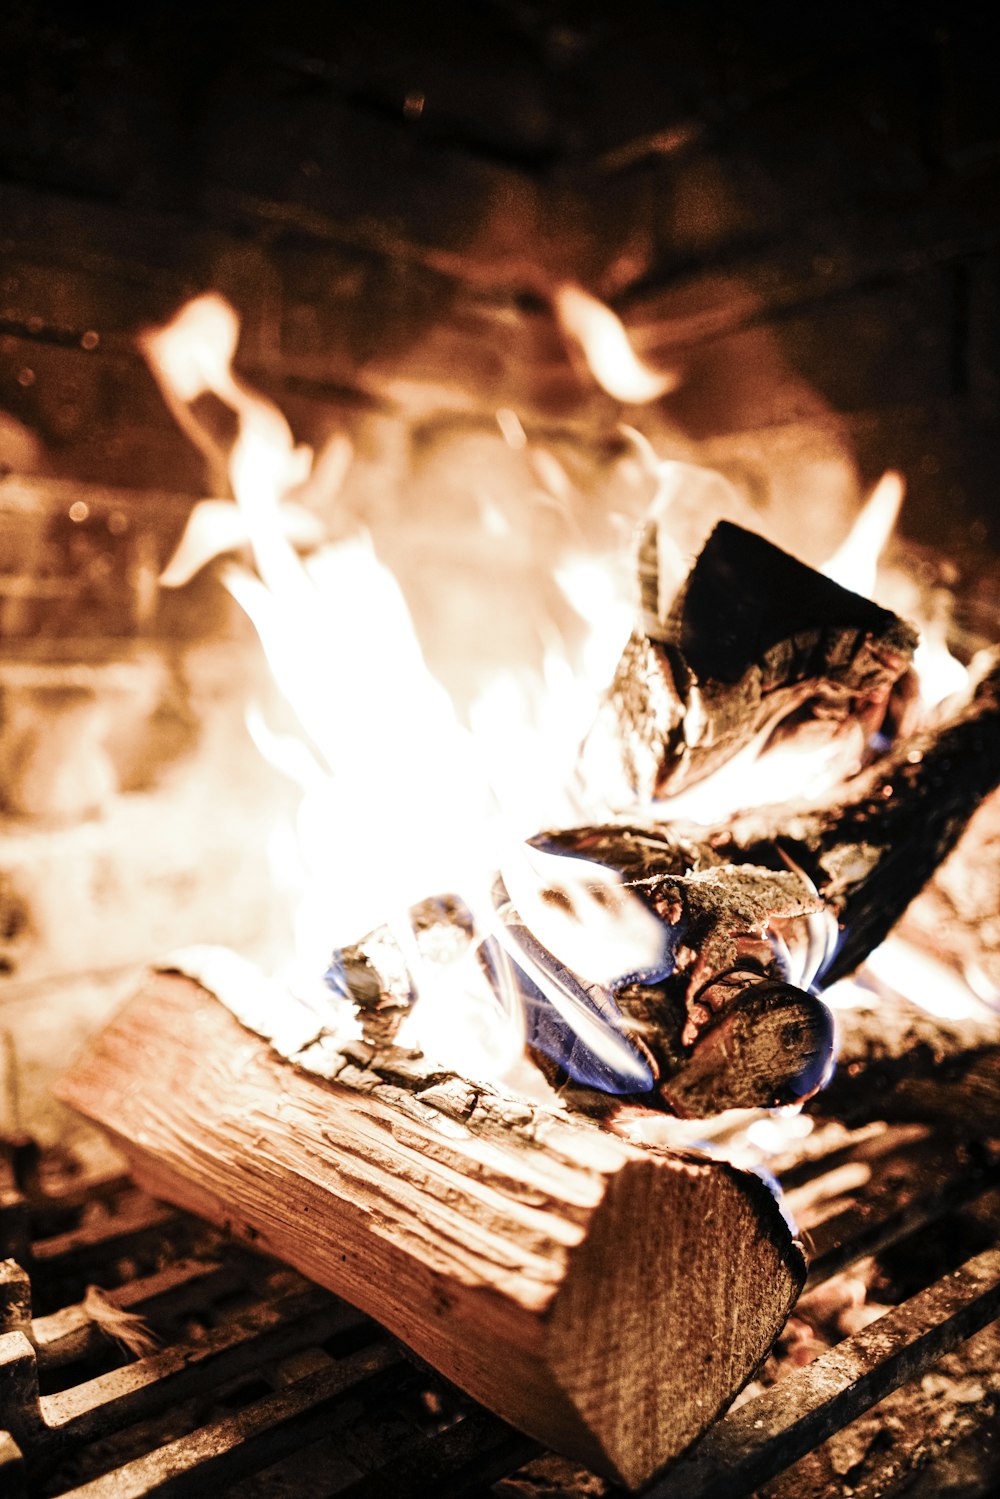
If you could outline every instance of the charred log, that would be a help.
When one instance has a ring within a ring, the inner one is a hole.
[[[780,1067],[779,1033],[806,1048],[818,1029],[805,1010],[764,990],[755,1003],[752,987],[727,1002],[716,986],[699,987],[698,979],[718,966],[737,930],[737,950],[746,953],[754,937],[787,944],[817,936],[806,891],[815,890],[823,910],[835,916],[840,936],[831,955],[805,956],[804,969],[825,984],[851,973],[885,936],[957,841],[973,812],[1000,782],[1000,665],[994,659],[966,700],[937,725],[908,740],[851,782],[840,803],[796,814],[781,808],[765,809],[705,835],[704,842],[666,827],[601,826],[545,835],[544,846],[609,864],[622,872],[656,909],[679,920],[684,912],[688,933],[673,974],[658,986],[625,986],[614,998],[647,1040],[657,1037],[661,1074],[657,1100],[679,1112],[706,1113],[750,1084],[737,1082],[760,1063]],[[961,1036],[914,1011],[888,1031],[880,1051],[876,1020],[870,1040],[852,1011],[841,1021],[849,1036],[834,1083],[818,1108],[834,1112],[847,1092],[855,1099],[850,1119],[877,1117],[892,1106],[890,1117],[921,1118],[948,1072],[935,1070],[953,1054],[967,1061],[980,1105],[996,1114],[996,1027],[985,1021],[969,1055]],[[691,892],[714,888],[736,894],[734,906],[722,901],[710,915],[690,906]],[[766,878],[769,868],[773,879],[799,880],[799,904],[783,907]],[[908,1080],[896,1106],[885,1103],[896,1077]],[[881,1081],[878,1104],[861,1081],[870,1075]],[[688,972],[682,959],[688,945],[697,954]],[[928,1066],[934,1074],[930,1087],[916,1085]],[[757,961],[767,968],[760,944]]]
[[[792,866],[804,871],[827,907],[838,919],[841,937],[836,954],[821,974],[828,984],[854,971],[889,931],[954,846],[979,804],[1000,784],[1000,659],[992,657],[966,701],[942,722],[909,739],[849,783],[839,803],[795,816],[774,807],[742,818],[728,828],[716,830],[708,839],[720,858],[779,868]]]
[[[582,773],[607,797],[645,801],[670,796],[711,773],[752,741],[762,739],[790,717],[826,720],[833,729],[848,722],[866,733],[879,726],[893,686],[908,667],[917,638],[912,628],[889,612],[838,585],[755,534],[725,521],[714,529],[676,600],[651,607],[647,596],[642,628],[631,635],[582,759]]]
[[[640,1484],[704,1430],[752,1374],[778,1334],[804,1276],[803,1262],[770,1192],[758,1178],[702,1156],[639,1150],[581,1120],[430,1067],[419,1057],[354,1044],[344,1049],[287,996],[263,997],[248,979],[224,1003],[188,978],[158,974],[100,1037],[59,1086],[60,1096],[112,1132],[144,1186],[284,1259],[375,1317],[463,1389],[539,1439],[629,1486]]]

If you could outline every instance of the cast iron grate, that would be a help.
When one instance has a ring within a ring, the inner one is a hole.
[[[559,1490],[538,1466],[539,1448],[418,1364],[379,1326],[327,1292],[140,1193],[124,1175],[42,1181],[37,1150],[28,1141],[7,1148],[0,1188],[0,1425],[0,1492],[11,1498],[121,1499],[230,1493],[248,1499],[336,1495],[346,1499],[458,1499],[463,1496],[614,1492],[599,1484]],[[1000,1156],[988,1147],[947,1141],[913,1128],[838,1133],[781,1171],[789,1199],[807,1230],[813,1289],[861,1257],[893,1250],[919,1279],[925,1264],[932,1278],[871,1325],[756,1395],[719,1420],[694,1453],[647,1492],[658,1499],[735,1499],[768,1484],[769,1496],[787,1492],[768,1482],[897,1387],[917,1380],[943,1355],[1000,1316]],[[142,1316],[156,1344],[131,1353],[111,1336],[120,1313]],[[963,1411],[961,1434],[995,1423],[996,1401],[983,1399],[981,1411]]]

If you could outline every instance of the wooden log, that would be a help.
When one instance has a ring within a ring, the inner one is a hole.
[[[968,1137],[1000,1137],[1000,1016],[983,1015],[953,1020],[935,1016],[902,999],[882,994],[874,1006],[838,1009],[835,1014],[838,1066],[824,1092],[810,1101],[810,1112],[854,1126],[881,1119],[896,1122],[931,1122],[940,1126],[950,1126]]]
[[[868,732],[879,726],[894,684],[907,669],[918,639],[912,627],[873,603],[841,587],[752,532],[722,521],[710,535],[682,590],[672,602],[650,597],[650,579],[644,579],[644,618],[626,646],[599,717],[583,751],[580,774],[607,801],[622,806],[669,797],[710,774],[751,742],[762,740],[790,717],[824,719],[832,728],[851,722]]]
[[[471,1395],[535,1437],[630,1487],[639,1484],[687,1446],[726,1406],[766,1355],[804,1278],[803,1259],[767,1187],[757,1177],[693,1154],[644,1151],[569,1116],[432,1069],[422,1058],[335,1044],[317,1023],[255,1001],[255,1023],[271,1025],[275,1045],[243,1026],[217,997],[182,975],[155,975],[60,1083],[58,1095],[111,1132],[143,1186],[278,1256],[372,1315]]]
[[[854,971],[887,934],[956,843],[977,806],[1000,784],[1000,658],[984,659],[980,678],[965,700],[940,722],[903,742],[840,790],[840,800],[818,809],[765,808],[694,836],[663,825],[587,827],[543,835],[540,846],[606,863],[623,874],[653,907],[682,921],[683,948],[696,956],[657,984],[626,985],[613,996],[659,1059],[661,1081],[656,1092],[631,1099],[693,1115],[711,1113],[764,1086],[769,1067],[779,1087],[796,1082],[796,1058],[819,1065],[821,1025],[829,1015],[814,997],[812,1013],[786,989],[779,999],[730,987],[765,930],[809,940],[808,921],[818,905],[836,920],[840,935],[813,975],[825,986]],[[814,1093],[822,1078],[806,1070],[798,1076],[799,1097]],[[982,1059],[984,1102],[993,1098],[992,1060]],[[951,1050],[945,1025],[929,1050],[947,1056]],[[783,906],[778,887],[768,884],[769,878],[788,882]],[[917,1019],[908,1036],[920,1056]],[[838,1097],[847,1071],[843,1064],[835,1082]],[[893,1113],[894,1117],[928,1117],[925,1112]],[[734,969],[721,984],[706,980]],[[878,1075],[888,1077],[894,1069],[882,1066]],[[837,1111],[830,1099],[818,1107]],[[877,1117],[863,1108],[858,1118]]]
[[[636,1101],[653,1101],[684,1117],[703,1117],[733,1108],[765,1108],[801,1102],[821,1084],[832,1058],[832,1022],[822,1001],[783,978],[782,962],[764,938],[770,921],[804,919],[819,906],[798,874],[724,867],[711,851],[663,834],[654,860],[651,839],[639,835],[640,857],[657,870],[640,893],[664,925],[664,950],[672,970],[657,978],[629,978],[605,988],[566,970],[523,924],[498,880],[498,915],[509,943],[503,962],[505,979],[516,988],[524,1012],[526,1043],[533,1059],[554,1087],[571,1082]],[[366,1039],[376,1046],[389,1046],[416,1000],[417,987],[393,933],[385,926],[334,954],[326,979],[335,992],[355,1004]],[[469,910],[454,896],[420,902],[409,912],[415,943],[429,965],[446,950],[478,947],[483,969],[497,983],[497,942],[476,935]],[[633,829],[604,828],[542,835],[533,842],[549,850],[584,852],[592,839],[610,867],[634,870]]]
[[[842,789],[837,803],[796,815],[775,807],[745,816],[709,835],[708,842],[723,859],[777,868],[796,867],[806,873],[827,908],[836,915],[842,936],[836,953],[821,975],[827,985],[852,972],[885,936],[955,845],[979,804],[1000,785],[1000,655],[992,655],[981,663],[982,674],[965,700],[945,720],[905,740]]]

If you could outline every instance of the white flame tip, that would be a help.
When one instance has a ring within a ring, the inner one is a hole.
[[[594,378],[609,395],[624,404],[646,404],[674,390],[680,381],[675,370],[654,370],[635,353],[624,325],[610,307],[576,284],[565,283],[556,288],[552,299],[562,329],[581,347]]]

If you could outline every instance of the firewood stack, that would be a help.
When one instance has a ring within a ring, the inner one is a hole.
[[[145,1187],[264,1247],[377,1317],[457,1384],[528,1432],[621,1482],[635,1486],[688,1446],[735,1396],[768,1352],[802,1283],[805,1262],[777,1203],[757,1177],[701,1154],[636,1147],[603,1128],[623,1100],[686,1116],[805,1100],[819,1091],[832,1065],[832,1019],[812,987],[851,972],[884,936],[1000,779],[1000,667],[986,661],[966,699],[912,734],[908,672],[916,635],[906,624],[734,526],[718,527],[679,596],[649,608],[628,646],[584,759],[583,774],[614,761],[630,800],[683,790],[749,746],[824,728],[845,742],[845,758],[878,732],[895,739],[821,807],[767,808],[700,830],[637,818],[538,835],[536,848],[607,866],[661,924],[663,962],[601,983],[570,971],[527,928],[500,879],[494,932],[475,932],[458,903],[438,902],[432,919],[455,929],[489,974],[499,944],[519,977],[530,1049],[550,1085],[573,1083],[572,1098],[533,1102],[484,1078],[464,1078],[393,1039],[411,998],[404,955],[385,942],[362,941],[332,964],[338,993],[325,1014],[278,993],[245,967],[216,958],[153,979],[62,1082],[59,1095],[110,1131]],[[603,1030],[632,1061],[617,1077],[598,1045]],[[365,1039],[346,1039],[344,1004],[354,1001]],[[551,1003],[554,985],[574,1006]]]

